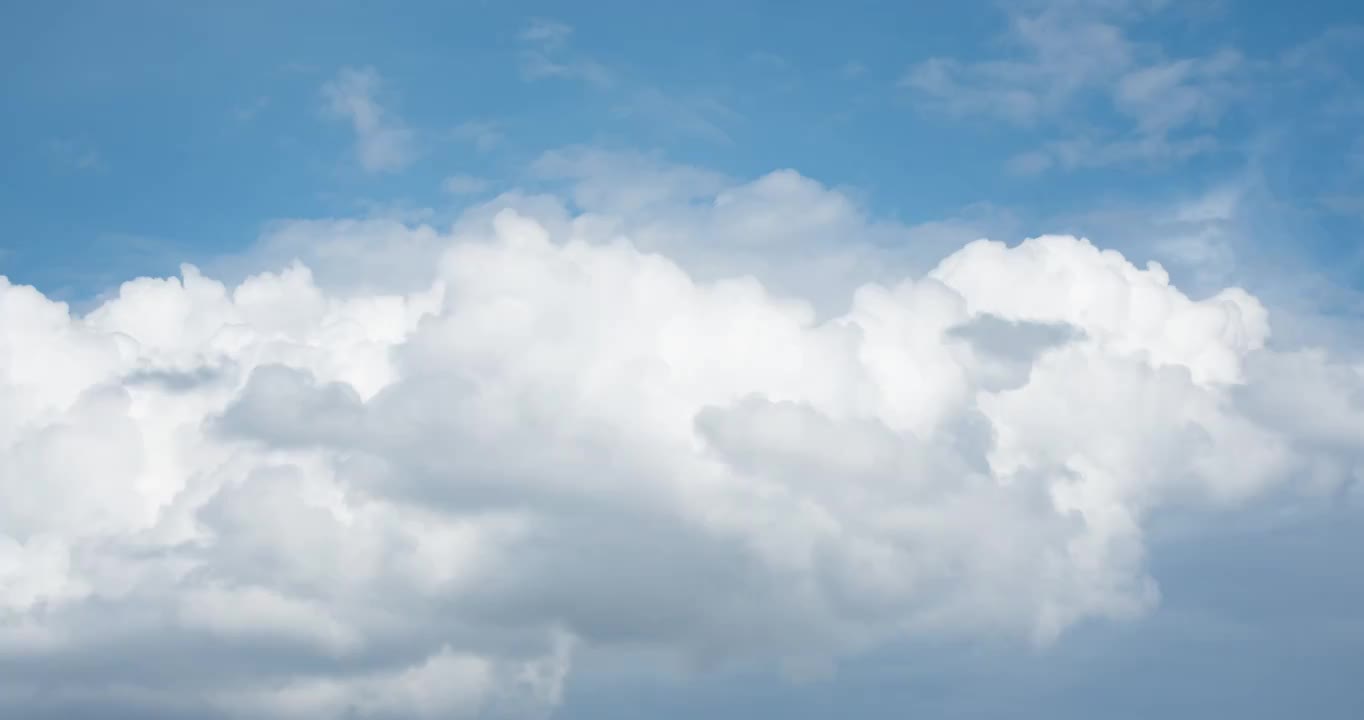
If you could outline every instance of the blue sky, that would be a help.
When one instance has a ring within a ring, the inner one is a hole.
[[[584,577],[608,586],[602,594],[537,584],[516,572],[502,614],[464,596],[459,612],[487,613],[461,639],[501,664],[538,641],[527,617],[558,621],[582,645],[552,718],[1353,718],[1364,712],[1364,581],[1352,552],[1364,540],[1364,13],[1355,2],[15,2],[0,12],[0,276],[70,304],[72,328],[137,336],[136,316],[190,337],[218,311],[162,311],[178,300],[119,314],[120,283],[179,274],[190,262],[230,286],[298,259],[312,268],[303,283],[335,299],[375,289],[404,294],[408,308],[420,301],[433,271],[487,289],[450,267],[466,237],[512,236],[503,207],[531,216],[553,237],[619,234],[698,278],[748,274],[776,293],[808,299],[820,319],[847,309],[854,287],[930,272],[938,260],[980,236],[1012,244],[1051,232],[1086,237],[1140,267],[1157,260],[1190,299],[1230,308],[1215,294],[1237,285],[1259,298],[1271,322],[1267,341],[1241,301],[1210,336],[1236,353],[1233,386],[1206,390],[1225,368],[1187,334],[1140,351],[1152,363],[1184,364],[1208,407],[1239,410],[1235,421],[1198,437],[1273,438],[1245,443],[1243,458],[1268,446],[1284,449],[1286,478],[1209,515],[1199,499],[1223,491],[1218,479],[1170,493],[1172,509],[1130,500],[1140,518],[1135,559],[1106,563],[1159,585],[1159,602],[1096,592],[1054,643],[1030,643],[1014,614],[979,618],[1009,630],[918,632],[879,618],[811,630],[815,673],[784,673],[786,640],[755,640],[754,661],[736,669],[692,667],[702,642],[593,618],[573,604],[600,602],[605,612],[650,614],[631,599],[654,596],[625,581],[618,597],[607,568],[544,552],[526,565],[575,586]],[[157,412],[203,414],[203,425],[284,452],[338,442],[320,420],[276,411],[313,429],[263,419],[250,392],[260,358],[313,373],[301,390],[278,391],[324,416],[353,396],[420,428],[507,448],[443,417],[384,406],[421,393],[357,359],[382,344],[409,369],[451,351],[476,386],[491,369],[448,348],[500,347],[506,336],[470,320],[452,346],[427,337],[400,347],[419,324],[373,335],[375,344],[337,351],[327,327],[284,349],[230,355],[216,338],[139,356],[134,367],[71,359],[69,378],[0,377],[0,398],[39,434],[45,422],[83,428],[84,407],[60,388],[126,386],[136,422]],[[72,718],[108,704],[133,716],[206,717],[210,693],[151,701],[152,695],[59,693],[66,663],[96,673],[115,642],[54,666],[50,678],[0,684],[0,705]],[[1092,324],[1101,311],[1009,309],[1031,305],[1026,292],[1002,302],[974,271],[936,271],[975,316],[1006,315],[1015,324],[1065,324],[1128,366],[1125,331]],[[232,378],[238,396],[203,391],[202,409],[145,400],[137,383]],[[0,422],[0,473],[39,472],[19,449],[25,436]],[[1012,347],[981,375],[1040,366],[1044,347]],[[912,407],[876,411],[902,437],[931,437]],[[355,666],[384,667],[409,640],[364,635],[372,654]],[[293,279],[253,297],[280,298],[276,315],[313,302]],[[131,536],[51,530],[65,553]],[[756,450],[731,463],[754,476],[789,468]],[[0,603],[0,631],[20,627],[38,601]],[[690,539],[678,562],[707,564],[717,538]],[[0,595],[46,598],[48,585],[0,582]],[[271,650],[229,643],[224,668]],[[39,531],[14,530],[16,552],[35,552]],[[382,451],[360,441],[335,451],[336,468],[357,453]],[[571,512],[624,512],[596,496]],[[1175,442],[1131,451],[1143,459],[1187,447]],[[71,629],[98,616],[94,604],[72,609]],[[938,397],[928,380],[885,386]],[[647,441],[608,456],[613,474]],[[36,687],[54,701],[24,705],[13,699]],[[789,610],[793,637],[805,633],[803,608]],[[559,350],[527,341],[507,357]],[[212,705],[226,716],[274,705]],[[207,500],[202,523],[231,515]],[[30,527],[0,511],[0,562],[6,523]],[[58,358],[86,358],[83,349],[52,350]]]
[[[542,151],[578,143],[661,152],[668,159],[747,177],[789,166],[826,184],[855,188],[877,212],[913,221],[942,219],[980,203],[1015,212],[1028,232],[1051,231],[1054,216],[1117,205],[1166,203],[1251,177],[1294,231],[1296,245],[1317,260],[1356,255],[1360,227],[1359,40],[1350,3],[1193,3],[1155,13],[1107,13],[1133,48],[1133,69],[1228,53],[1230,67],[1216,76],[1183,80],[1203,108],[1169,120],[1173,128],[1140,129],[1154,108],[1117,109],[1101,72],[1072,91],[1056,91],[1085,59],[1081,54],[1050,68],[1010,24],[1009,8],[982,4],[856,2],[836,11],[822,4],[699,3],[666,8],[630,3],[405,3],[401,9],[359,4],[246,2],[219,5],[48,3],[15,7],[5,25],[5,119],[7,273],[85,291],[111,256],[138,255],[168,270],[185,255],[200,257],[243,247],[273,218],[350,215],[370,205],[450,206],[440,182],[455,173],[483,177],[490,192],[524,182],[527,167]],[[377,99],[413,134],[411,156],[399,172],[365,172],[347,152],[350,129],[325,113],[318,89],[344,67],[373,68],[381,79]],[[971,105],[992,79],[971,75],[974,62],[1012,62],[1057,96],[1027,118]],[[913,68],[935,57],[965,65],[955,99],[912,87]],[[1089,161],[1037,170],[1048,143],[1087,142]],[[569,31],[548,41],[523,37],[536,21]],[[1106,159],[1102,148],[1145,140],[1149,146]],[[1033,42],[1065,42],[1064,19]],[[531,77],[542,55],[563,74]],[[1357,284],[1358,264],[1341,271]]]

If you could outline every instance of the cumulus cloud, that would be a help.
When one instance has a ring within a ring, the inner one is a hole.
[[[344,68],[335,78],[323,86],[323,97],[330,112],[349,121],[355,134],[357,158],[364,169],[371,172],[389,172],[399,170],[409,165],[414,156],[413,133],[400,120],[380,104],[378,96],[383,80],[373,67],[360,68]]]
[[[273,249],[309,248],[300,262],[277,262],[228,284],[186,265],[178,277],[136,279],[83,315],[33,289],[0,279],[0,705],[33,713],[96,705],[142,716],[542,718],[559,703],[577,649],[640,651],[684,663],[760,662],[808,668],[897,639],[947,635],[1018,637],[1046,645],[1081,621],[1132,619],[1157,607],[1160,589],[1145,567],[1145,527],[1166,509],[1213,513],[1277,493],[1332,493],[1362,477],[1364,368],[1319,349],[1271,350],[1268,310],[1241,288],[1190,298],[1164,272],[1070,235],[969,243],[910,276],[878,246],[881,227],[845,197],[789,170],[740,184],[697,169],[672,169],[631,187],[579,182],[572,201],[512,195],[475,209],[448,231],[384,221],[313,221],[275,227]],[[644,161],[569,153],[544,159],[539,171],[556,177]],[[661,185],[693,198],[682,205],[658,202]]]

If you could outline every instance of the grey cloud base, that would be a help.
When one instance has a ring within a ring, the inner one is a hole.
[[[298,263],[227,286],[187,267],[180,278],[135,280],[83,317],[30,288],[0,283],[0,706],[35,716],[99,707],[142,717],[540,718],[560,704],[576,650],[643,652],[670,662],[819,667],[896,641],[985,635],[1049,645],[1080,621],[1133,619],[1158,607],[1160,591],[1147,569],[1147,531],[1153,514],[1176,510],[1211,517],[1261,499],[1355,494],[1364,444],[1364,369],[1321,350],[1269,348],[1269,312],[1251,295],[1234,287],[1199,301],[1184,296],[1163,272],[1068,236],[967,244],[918,278],[852,284],[837,312],[819,266],[858,272],[886,250],[837,242],[809,227],[869,232],[840,197],[788,172],[721,193],[715,209],[664,215],[646,201],[569,218],[529,207],[474,213],[448,235],[424,228],[312,224],[303,230],[340,239],[335,258],[382,256],[392,265],[341,267],[345,283]],[[793,238],[802,261],[746,276],[747,248],[679,243],[699,226],[713,238],[776,238],[797,208],[816,213]],[[640,214],[660,218],[632,240]]]

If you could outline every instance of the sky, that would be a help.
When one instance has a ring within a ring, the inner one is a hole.
[[[52,2],[0,8],[0,680],[0,716],[43,718],[855,718],[1357,718],[1364,710],[1364,575],[1356,556],[1364,531],[1364,14],[1352,3],[1125,0],[984,2],[690,2]]]

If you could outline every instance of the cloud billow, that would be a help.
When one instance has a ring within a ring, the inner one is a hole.
[[[0,694],[0,705],[34,713],[100,705],[150,717],[541,717],[558,705],[577,650],[640,650],[685,662],[820,665],[897,639],[947,635],[1016,637],[1047,645],[1082,620],[1135,618],[1156,608],[1160,590],[1146,568],[1144,527],[1165,508],[1212,513],[1281,492],[1337,492],[1359,473],[1364,373],[1324,351],[1269,349],[1269,313],[1251,294],[1233,287],[1198,301],[1181,294],[1158,264],[1143,268],[1074,236],[967,244],[914,278],[858,282],[834,313],[811,274],[721,272],[726,245],[686,251],[672,241],[702,227],[713,240],[745,228],[758,244],[733,247],[739,258],[759,251],[764,230],[802,210],[838,233],[793,233],[808,263],[848,249],[848,210],[832,194],[788,171],[679,212],[648,204],[569,217],[496,202],[446,233],[420,228],[344,225],[345,242],[420,252],[387,255],[402,283],[330,283],[297,261],[225,285],[186,265],[179,278],[138,278],[84,316],[30,288],[0,280]]]

